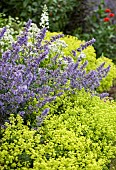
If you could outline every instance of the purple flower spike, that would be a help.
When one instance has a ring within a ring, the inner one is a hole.
[[[97,69],[97,71],[101,71],[103,68],[105,64],[105,62],[103,62]]]
[[[85,63],[79,68],[83,70],[88,64],[88,61],[83,62]]]
[[[49,111],[49,108],[47,108],[42,112],[41,116],[45,117],[45,115],[46,117]]]
[[[41,30],[38,34],[36,38],[37,40],[36,47],[39,48],[40,48],[42,40],[43,40],[46,34],[46,30],[47,32],[46,28],[45,28],[41,29]],[[43,49],[43,46],[42,47]]]
[[[49,108],[46,108],[42,113],[41,115],[36,117],[37,122],[37,126],[40,126],[43,122],[43,121],[47,115],[49,111]]]
[[[88,47],[89,46],[93,45],[94,44],[96,40],[93,38],[92,39],[92,40],[88,41],[84,44],[85,45],[81,44],[81,47],[76,50],[80,52],[82,51]]]
[[[7,51],[2,54],[2,58],[4,62],[5,60],[5,62],[8,61],[9,58],[10,60],[11,54],[10,50]]]
[[[28,29],[30,28],[32,21],[30,18],[26,24],[25,28]]]
[[[99,95],[101,99],[102,99],[109,96],[109,93],[103,93]]]
[[[72,50],[72,53],[75,58],[76,55],[76,51],[74,50]]]
[[[19,115],[23,117],[25,114],[25,112],[24,111],[20,111],[19,114]]]
[[[60,35],[52,36],[50,40],[52,42],[56,41],[56,40],[61,38],[64,37],[64,34],[58,34]]]
[[[3,27],[2,31],[0,33],[0,40],[4,35],[4,34],[6,31],[6,27]]]

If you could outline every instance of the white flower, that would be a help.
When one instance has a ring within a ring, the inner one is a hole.
[[[80,57],[82,60],[82,58],[86,58],[86,56],[82,51],[81,54],[77,57]]]
[[[43,8],[42,15],[41,13],[40,25],[43,29],[45,26],[48,30],[49,26],[49,22],[48,11],[46,4],[45,4]]]
[[[65,48],[68,46],[64,40],[57,39],[56,41],[57,45],[62,47]]]
[[[2,41],[0,41],[0,45],[3,46],[5,43]]]

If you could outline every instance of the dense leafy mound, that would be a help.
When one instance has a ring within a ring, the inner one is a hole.
[[[39,170],[37,169],[46,170],[57,170],[55,169],[64,170],[80,170],[84,169],[89,170],[104,170],[108,169],[108,165],[110,161],[114,154],[115,150],[114,142],[116,141],[116,104],[112,102],[108,101],[100,100],[99,97],[91,97],[90,93],[85,93],[83,90],[74,95],[70,94],[57,97],[56,101],[53,102],[49,105],[51,110],[49,114],[41,127],[39,127],[38,131],[31,129],[31,130],[25,125],[23,125],[22,118],[18,115],[15,120],[12,116],[10,119],[10,124],[6,123],[7,128],[2,130],[2,136],[0,151],[0,169],[2,170],[9,169],[7,170],[13,169],[17,170],[20,168],[25,170],[30,169]]]

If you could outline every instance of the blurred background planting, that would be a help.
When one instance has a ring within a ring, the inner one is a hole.
[[[6,14],[6,17],[11,16],[14,18],[17,17],[26,21],[30,18],[39,26],[40,20],[41,15],[44,4],[46,4],[48,8],[49,20],[49,30],[53,32],[53,31],[57,31],[57,32],[61,31],[65,33],[65,34],[69,34],[77,36],[78,38],[82,40],[86,40],[91,39],[91,37],[97,38],[97,40],[94,46],[97,54],[97,57],[101,57],[103,55],[106,57],[111,58],[115,63],[116,61],[116,54],[115,56],[116,48],[116,7],[116,1],[114,0],[110,0],[110,2],[106,0],[99,0],[95,1],[91,0],[43,0],[45,1],[39,0],[34,1],[32,0],[19,0],[21,1],[13,0],[1,0],[0,3],[0,10],[1,12]],[[109,14],[105,12],[105,8],[111,9],[110,13],[114,14],[109,16],[108,16]],[[105,21],[103,20],[107,17],[109,17],[110,21]]]

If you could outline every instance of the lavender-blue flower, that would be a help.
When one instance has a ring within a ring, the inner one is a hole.
[[[0,40],[4,35],[4,34],[6,31],[6,27],[3,27],[1,32],[0,33]]]

